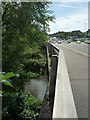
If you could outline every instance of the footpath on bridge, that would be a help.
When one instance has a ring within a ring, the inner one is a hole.
[[[63,47],[61,46],[63,45],[53,45],[55,46],[60,50],[62,50],[64,54],[67,68],[70,81],[71,86],[74,99],[75,106],[76,108],[78,118],[88,118],[88,57],[77,53],[68,49],[67,49]]]

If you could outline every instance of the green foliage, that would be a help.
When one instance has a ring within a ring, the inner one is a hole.
[[[3,104],[3,108],[2,113],[3,119],[1,120],[7,120],[5,119],[10,120],[12,119],[13,120],[20,120],[18,119],[23,120],[37,120],[37,119],[39,116],[40,109],[41,107],[42,101],[41,99],[37,99],[34,97],[29,93],[25,93],[19,92],[21,93],[5,93],[3,96],[3,100],[4,100]]]
[[[35,48],[37,52],[42,45],[47,40],[47,36],[45,31],[47,30],[47,29],[48,24],[46,23],[53,19],[53,16],[50,16],[50,11],[45,8],[47,8],[49,3],[35,3],[31,2],[27,3],[27,2],[18,3],[14,2],[11,3],[7,2],[9,3],[4,3],[2,4],[3,8],[3,12],[2,17],[3,22],[2,26],[3,30],[2,33],[3,31],[3,71],[9,72],[7,71],[12,71],[16,72],[18,68],[20,63],[22,62],[24,58],[23,59],[25,49],[32,47],[35,51]],[[22,13],[22,17],[21,15]]]
[[[4,79],[8,79],[17,75],[12,72],[9,73],[5,74],[3,78]]]
[[[52,14],[52,13],[48,8],[51,3],[47,2],[36,2],[38,3],[32,2],[19,2],[21,3],[13,2],[2,2],[2,35],[2,52],[3,52],[2,56],[3,62],[2,60],[3,68],[2,70],[6,72],[11,72],[11,71],[17,74],[19,74],[19,77],[16,77],[11,79],[15,89],[20,88],[24,88],[25,83],[32,78],[38,77],[39,76],[45,72],[46,66],[46,58],[43,56],[45,55],[43,51],[44,51],[45,42],[48,38],[47,37],[46,31],[47,32],[49,28],[49,21],[53,21],[54,17]]]
[[[6,80],[12,77],[16,76],[17,75],[12,72],[9,73],[7,73],[4,75],[0,74],[0,82],[1,82],[6,85],[12,87],[13,87],[13,86],[10,81],[11,80]]]
[[[87,37],[87,33],[83,32],[79,31],[81,30],[75,30],[77,31],[65,32],[61,31],[63,32],[57,32],[53,34],[51,34],[49,35],[53,37],[56,36],[62,38],[62,39],[66,39],[73,36],[82,37]]]
[[[13,87],[13,86],[9,81],[5,80],[1,80],[2,83],[8,86]]]
[[[9,78],[16,76],[16,74],[14,74],[13,72],[7,73],[4,76],[2,72],[0,72],[0,82],[2,82],[4,84],[10,87],[13,87],[13,85],[11,84],[11,80]],[[4,92],[0,91],[0,96],[2,96],[2,94]],[[8,80],[7,80],[8,79]]]
[[[39,72],[40,68],[41,68],[45,69],[46,67],[46,62],[42,59],[32,59],[28,60],[25,64],[25,68],[23,68],[27,70],[27,71],[31,70],[33,72]]]
[[[37,77],[44,73],[46,68],[46,58],[44,57],[43,50],[44,52],[43,46],[45,46],[45,41],[47,40],[47,36],[46,32],[48,31],[49,21],[53,21],[54,17],[52,14],[52,13],[48,8],[51,3],[47,2],[27,2],[19,2],[21,3],[13,2],[2,2],[2,35],[2,52],[3,52],[2,56],[3,62],[2,60],[3,68],[2,70],[6,72],[11,72],[11,71],[19,75],[20,76],[12,79],[12,82],[16,88],[23,84],[24,85],[30,78]]]
[[[28,78],[35,78],[40,76],[38,73],[28,72],[27,75]]]
[[[4,93],[3,100],[3,120],[36,120],[39,115],[39,113],[42,101],[36,99],[29,94],[23,93],[17,93],[17,92],[17,91],[22,90],[24,91],[24,87],[26,82],[30,81],[31,78],[34,78],[39,76],[45,72],[46,66],[46,60],[44,52],[45,50],[44,46],[47,39],[47,33],[46,33],[49,29],[49,21],[53,21],[54,17],[49,9],[49,5],[52,3],[46,2],[18,2],[20,3],[14,2],[2,2],[2,54],[2,67],[3,65],[2,71],[6,72],[7,73],[12,71],[13,72],[17,75],[18,73],[18,76],[11,78],[11,83],[12,83],[14,87],[12,88],[5,85],[5,87],[3,84],[3,90],[8,92],[10,93]],[[12,93],[13,92],[11,91],[16,92],[16,93]],[[8,78],[8,75],[5,77]]]

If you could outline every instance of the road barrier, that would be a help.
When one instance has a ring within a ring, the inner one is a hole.
[[[67,67],[65,61],[64,55],[62,50],[59,50],[58,64],[57,73],[56,81],[55,92],[54,102],[53,113],[52,118],[76,118],[75,120],[79,119],[78,118],[75,105],[72,91],[70,81],[68,74]]]
[[[59,49],[54,45],[50,43],[47,42],[47,55],[48,60],[46,60],[50,63],[48,63],[48,67],[50,67],[51,67],[51,70],[50,69],[50,68],[49,68],[48,73],[49,71],[49,79],[48,86],[46,91],[48,91],[45,95],[45,100],[42,106],[43,106],[41,111],[40,116],[41,119],[46,117],[47,118],[55,119],[56,118],[75,118],[75,120],[79,120],[78,119],[77,113],[75,105],[72,91],[70,82],[67,70],[67,66],[66,65],[64,56],[63,51]],[[45,105],[46,102],[47,105],[46,106]],[[47,96],[48,99],[46,99]],[[46,108],[46,107],[47,106],[49,107]],[[49,103],[48,105],[47,103]],[[46,110],[46,114],[45,112]],[[49,60],[50,59],[52,60]],[[48,108],[50,109],[47,109]]]

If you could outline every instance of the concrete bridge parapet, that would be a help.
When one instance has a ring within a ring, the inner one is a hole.
[[[64,55],[62,50],[58,48],[54,45],[50,43],[47,43],[46,47],[47,49],[47,55],[48,69],[48,73],[49,77],[48,84],[45,96],[43,102],[43,104],[41,110],[39,119],[42,119],[40,120],[47,118],[51,120],[51,119],[60,118],[69,118],[73,120],[78,120],[77,113],[75,105],[72,91],[69,78],[67,70],[67,67],[65,61]]]

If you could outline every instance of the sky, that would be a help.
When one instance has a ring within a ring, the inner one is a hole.
[[[50,0],[52,1],[52,5],[50,7],[50,11],[51,9],[54,13],[53,14],[55,15],[55,19],[54,21],[56,22],[51,22],[49,23],[50,27],[50,31],[49,34],[50,34],[60,31],[67,31],[65,32],[76,30],[82,30],[80,31],[84,32],[88,30],[88,3],[90,0]]]

